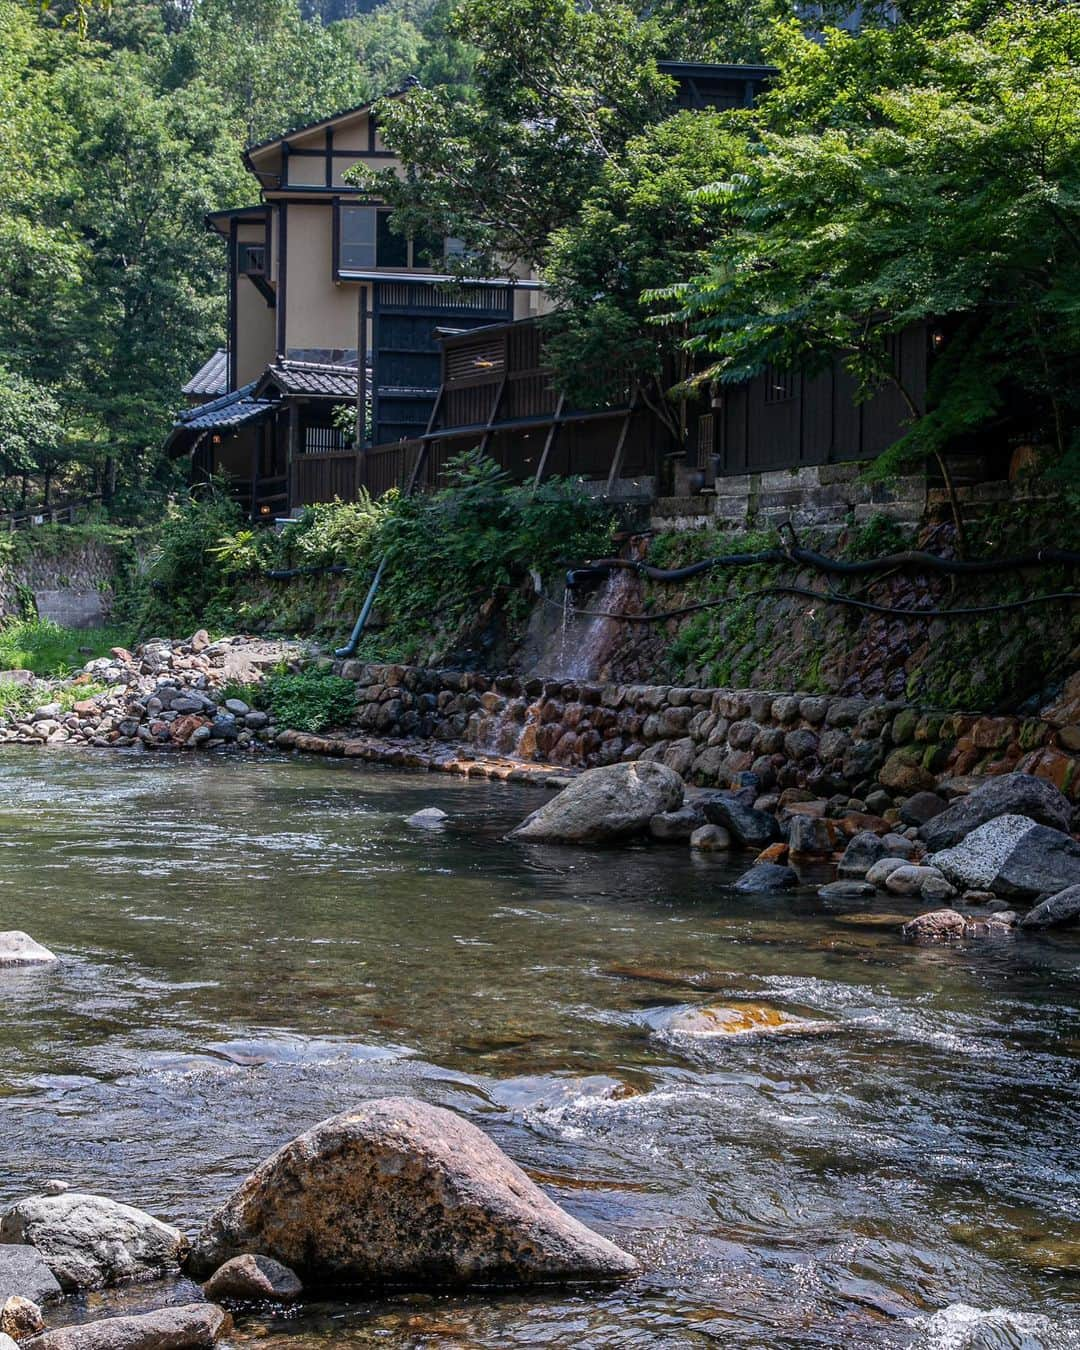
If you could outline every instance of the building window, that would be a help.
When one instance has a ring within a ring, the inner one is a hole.
[[[390,224],[391,211],[373,206],[339,203],[339,247],[338,268],[339,272],[366,271],[375,269],[398,270],[439,269],[457,241],[448,241],[436,236],[407,237],[393,231]]]
[[[240,273],[250,275],[265,275],[265,246],[261,243],[253,243],[239,242],[238,247],[238,269]]]

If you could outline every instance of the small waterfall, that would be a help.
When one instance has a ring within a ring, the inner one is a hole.
[[[565,591],[563,625],[560,637],[558,668],[550,673],[556,678],[588,682],[599,678],[621,640],[623,629],[622,621],[604,616],[631,612],[637,599],[638,580],[634,572],[621,568],[613,570],[581,616],[575,615],[569,588]]]

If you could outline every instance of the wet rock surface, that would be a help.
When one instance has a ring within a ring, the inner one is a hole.
[[[734,883],[733,890],[743,893],[763,893],[791,891],[799,886],[799,878],[794,869],[786,865],[768,862],[757,863]]]
[[[1019,923],[1022,928],[1035,929],[1070,926],[1080,922],[1080,884],[1074,885],[1046,898],[1029,911]]]
[[[133,1207],[103,1197],[70,1191],[58,1195],[29,1197],[10,1206],[0,1219],[0,1243],[25,1244],[34,1247],[64,1290],[94,1289],[126,1280],[157,1276],[175,1269],[188,1244],[180,1231]]]
[[[0,1240],[0,1304],[13,1296],[23,1297],[37,1304],[44,1304],[61,1296],[60,1285],[40,1253],[34,1247]]]
[[[187,1264],[192,1274],[209,1274],[234,1256],[258,1252],[291,1267],[307,1284],[324,1287],[395,1287],[419,1289],[486,1284],[512,1286],[620,1279],[636,1271],[637,1261],[560,1209],[479,1129],[449,1111],[406,1098],[386,1098],[320,1123],[262,1164],[209,1221],[196,1240]]]
[[[303,1292],[302,1282],[290,1268],[266,1256],[255,1254],[245,1254],[225,1262],[203,1286],[206,1296],[213,1301],[269,1302],[286,1303],[296,1300]]]
[[[23,1343],[23,1350],[103,1350],[208,1350],[232,1329],[229,1313],[210,1303],[161,1308],[144,1314],[113,1317],[45,1332]]]
[[[930,852],[937,852],[954,846],[980,826],[994,818],[1008,815],[1025,817],[1037,823],[1067,832],[1070,827],[1072,809],[1068,800],[1052,783],[1025,773],[1009,773],[984,783],[924,824],[920,830],[920,837]]]
[[[672,769],[654,761],[606,766],[587,772],[536,811],[511,833],[510,838],[524,841],[562,843],[602,843],[622,839],[645,831],[654,816],[675,811],[683,804],[684,782]]]
[[[27,934],[16,929],[0,933],[0,966],[48,966],[56,963],[58,959],[54,954]]]

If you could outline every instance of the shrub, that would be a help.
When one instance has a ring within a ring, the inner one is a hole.
[[[355,712],[356,692],[353,682],[315,669],[311,669],[295,674],[280,673],[271,675],[265,682],[261,699],[271,710],[277,723],[290,729],[318,733],[349,722]]]
[[[126,636],[125,630],[118,628],[83,630],[66,629],[49,620],[32,618],[12,621],[0,628],[0,669],[25,669],[41,676],[63,675],[85,664],[89,659],[106,655],[112,647],[125,644]]]

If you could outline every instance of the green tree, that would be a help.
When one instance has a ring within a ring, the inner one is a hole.
[[[544,261],[551,233],[574,218],[590,190],[627,141],[659,117],[672,100],[673,82],[660,75],[655,62],[663,47],[663,28],[657,21],[642,21],[624,0],[597,0],[580,7],[571,0],[465,0],[448,21],[448,32],[476,50],[472,96],[464,99],[455,88],[415,88],[399,99],[383,101],[377,108],[385,139],[409,168],[406,175],[358,173],[356,178],[395,207],[398,227],[412,234],[443,234],[465,240],[478,270],[497,271],[500,257],[533,264]]]
[[[706,111],[673,115],[628,142],[618,161],[606,164],[576,219],[553,235],[546,273],[559,312],[552,318],[547,348],[560,386],[573,401],[585,405],[623,400],[629,380],[679,440],[682,436],[680,410],[666,398],[668,387],[687,378],[682,325],[662,327],[649,322],[656,309],[644,299],[649,292],[674,284],[705,265],[709,248],[735,215],[726,197],[701,194],[701,186],[744,170],[749,153],[741,115]]]
[[[751,170],[705,191],[704,200],[739,205],[739,227],[718,237],[708,267],[674,293],[679,303],[670,316],[692,328],[691,349],[710,364],[703,377],[737,383],[767,367],[815,366],[841,354],[865,394],[887,383],[897,385],[910,406],[910,431],[879,465],[889,472],[906,458],[942,455],[963,436],[1020,409],[1030,428],[1064,455],[1080,416],[1080,11],[1027,3],[974,27],[968,20],[876,29],[856,37],[833,30],[824,44],[809,42],[793,24],[780,29],[774,54],[782,70],[774,92],[763,104]],[[887,340],[912,324],[952,316],[947,347],[933,371],[926,409],[901,386]]]

